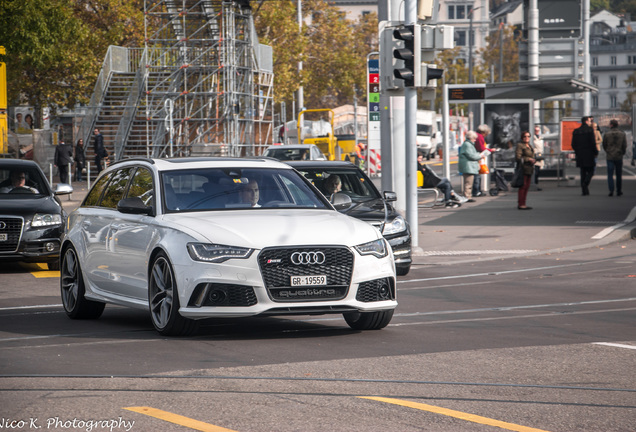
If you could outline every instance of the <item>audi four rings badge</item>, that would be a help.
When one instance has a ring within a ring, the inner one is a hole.
[[[6,223],[4,221],[0,221],[0,229],[5,229],[6,227]]]
[[[318,251],[316,252],[294,252],[291,256],[291,262],[296,265],[321,264],[325,263],[325,256],[323,252]]]

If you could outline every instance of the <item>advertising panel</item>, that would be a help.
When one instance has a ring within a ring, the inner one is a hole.
[[[483,110],[482,117],[484,121],[491,129],[491,135],[486,140],[490,147],[499,149],[493,156],[494,167],[512,170],[515,165],[515,152],[516,146],[521,140],[521,131],[530,131],[530,115],[532,107],[532,100],[494,100],[482,103]]]

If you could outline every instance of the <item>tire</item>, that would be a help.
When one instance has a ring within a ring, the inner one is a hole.
[[[348,325],[353,329],[358,330],[378,330],[387,326],[391,320],[394,312],[394,310],[386,310],[388,311],[366,312],[354,312],[344,313],[343,316]]]
[[[55,261],[47,263],[48,270],[51,271],[59,271],[60,269],[60,261],[58,260]]]
[[[168,336],[185,336],[193,333],[197,327],[197,322],[179,315],[179,308],[180,306],[177,287],[171,263],[165,253],[160,252],[154,259],[150,268],[148,292],[149,298],[149,305],[152,323],[155,328],[161,335]]]
[[[88,300],[85,297],[85,286],[80,264],[75,250],[72,246],[65,249],[62,256],[60,281],[61,295],[63,306],[67,315],[73,319],[96,319],[101,316],[105,307],[105,303]]]
[[[399,276],[406,276],[410,271],[410,265],[406,266],[396,266],[396,275]]]

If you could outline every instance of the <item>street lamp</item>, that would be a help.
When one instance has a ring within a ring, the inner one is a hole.
[[[469,59],[468,63],[469,73],[469,84],[473,84],[473,71],[472,73],[473,65],[473,46],[474,42],[473,33],[473,12],[481,8],[481,6],[476,8],[471,8],[469,15],[469,32],[468,36],[469,48]]]

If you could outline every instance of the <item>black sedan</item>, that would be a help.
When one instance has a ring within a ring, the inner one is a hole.
[[[0,159],[0,262],[14,261],[33,262],[45,262],[50,270],[59,270],[59,256],[61,240],[65,230],[67,216],[57,195],[68,194],[74,191],[70,185],[59,184],[54,193],[41,169],[35,162],[23,160]]]
[[[397,275],[406,275],[410,271],[411,263],[411,234],[408,224],[389,202],[396,201],[396,193],[387,191],[381,194],[364,172],[350,162],[328,161],[291,161],[285,162],[301,173],[328,198],[340,212],[365,221],[377,227],[392,247],[394,255]],[[331,188],[335,184],[339,185],[338,191]]]

